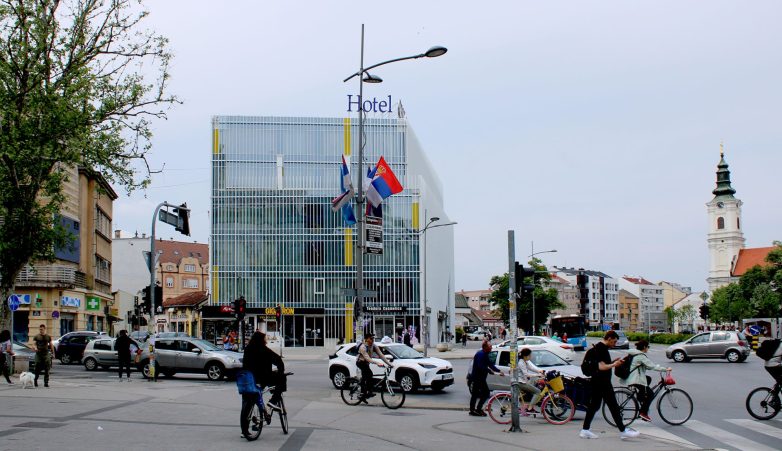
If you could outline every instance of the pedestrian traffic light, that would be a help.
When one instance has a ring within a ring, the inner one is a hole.
[[[163,291],[162,286],[156,286],[155,289],[155,308],[154,312],[157,313],[161,313],[162,311],[163,297]]]
[[[234,312],[235,316],[239,321],[243,320],[246,312],[246,301],[243,295],[238,298],[234,300]]]
[[[514,269],[515,283],[514,292],[521,296],[525,293],[534,290],[534,284],[525,283],[525,279],[529,277],[533,277],[535,272],[532,267],[525,267],[517,262],[514,262]]]
[[[173,211],[178,217],[178,223],[175,230],[187,236],[190,236],[189,219],[189,215],[190,211],[187,207],[186,203],[182,203],[179,208],[174,208]]]
[[[282,311],[282,307],[278,304],[275,308],[275,316],[277,320],[280,320],[281,318]]]

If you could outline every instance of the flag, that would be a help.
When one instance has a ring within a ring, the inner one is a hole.
[[[340,184],[341,194],[333,199],[332,200],[332,211],[342,210],[342,214],[343,218],[348,225],[352,225],[356,223],[356,221],[351,201],[355,193],[350,175],[349,162],[347,158],[343,154],[342,159]]]
[[[401,192],[404,189],[382,156],[381,157],[374,169],[372,169],[368,175],[368,179],[371,180],[366,187],[366,197],[375,208],[385,199],[394,194]]]

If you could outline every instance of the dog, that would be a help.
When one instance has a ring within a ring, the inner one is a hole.
[[[34,389],[34,374],[29,372],[22,372],[19,377],[23,389],[27,388],[27,385]]]

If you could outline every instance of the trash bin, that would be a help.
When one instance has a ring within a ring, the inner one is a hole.
[[[15,374],[29,371],[29,366],[30,364],[28,355],[17,354],[13,358],[13,367],[11,373]]]

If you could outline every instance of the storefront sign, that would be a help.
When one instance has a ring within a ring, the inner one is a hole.
[[[366,244],[367,253],[378,255],[383,255],[383,218],[371,216],[365,216]]]
[[[93,296],[89,296],[87,297],[86,306],[86,310],[100,310],[101,303],[100,302],[100,298]]]
[[[407,313],[407,306],[365,306],[364,311],[371,313]]]
[[[76,308],[80,307],[81,303],[81,299],[79,298],[74,297],[62,296],[61,301],[61,306],[66,307],[76,307]]]
[[[167,319],[163,318],[158,318],[157,320],[156,318],[156,323],[159,324],[166,324],[168,322]]]
[[[392,113],[392,99],[390,94],[384,100],[378,100],[377,98],[367,99],[361,102],[362,98],[357,95],[355,96],[348,94],[348,112],[358,111],[361,104],[361,107],[365,113]]]
[[[282,310],[282,315],[294,315],[295,313],[295,309],[291,307],[283,307]],[[263,312],[267,315],[275,315],[276,313],[276,308],[274,307],[266,307]]]
[[[220,306],[220,312],[225,313],[233,313],[233,308],[232,306],[224,305],[225,306]]]

